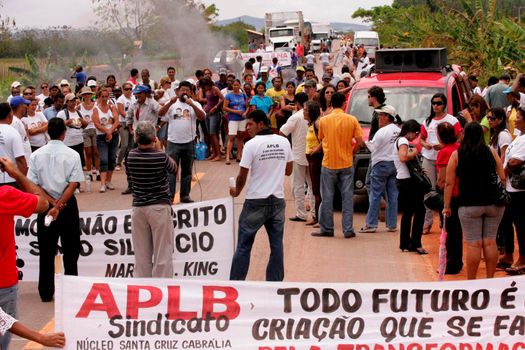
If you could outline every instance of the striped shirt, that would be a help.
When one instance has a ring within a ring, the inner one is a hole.
[[[126,162],[126,173],[128,178],[128,182],[133,195],[133,201],[132,205],[137,207],[158,204],[171,204],[168,181],[168,173],[176,174],[176,164],[170,157],[163,152],[152,148],[145,149],[135,148],[129,152]]]
[[[318,137],[322,140],[324,157],[323,158],[322,166],[332,170],[342,169],[352,167],[353,163],[353,143],[354,139],[358,139],[363,137],[363,133],[358,121],[354,116],[344,113],[342,109],[335,108],[332,113],[319,119],[319,128]]]

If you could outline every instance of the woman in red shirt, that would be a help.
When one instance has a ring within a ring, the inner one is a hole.
[[[457,178],[453,191],[451,203],[451,216],[447,217],[445,223],[445,227],[447,231],[447,239],[446,243],[447,255],[447,259],[446,274],[459,274],[463,267],[462,256],[462,230],[458,214],[459,203],[458,200],[458,181]],[[457,142],[456,131],[453,125],[447,122],[437,125],[437,130],[438,138],[442,146],[437,156],[436,162],[437,180],[436,189],[442,193],[445,187],[446,173],[446,168],[452,153],[458,149],[459,145]]]

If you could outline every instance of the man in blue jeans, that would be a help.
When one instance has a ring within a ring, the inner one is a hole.
[[[206,119],[206,114],[198,102],[194,101],[193,87],[191,83],[187,81],[182,81],[176,91],[177,94],[159,110],[159,116],[163,116],[162,121],[168,122],[167,149],[167,153],[176,163],[179,167],[181,172],[181,178],[180,201],[183,203],[190,203],[194,201],[190,198],[193,159],[195,152],[196,124],[197,119],[202,121]],[[170,194],[173,201],[175,195],[176,185],[176,175],[170,174],[169,176]]]
[[[251,170],[250,179],[242,211],[239,218],[238,243],[233,259],[230,275],[230,280],[244,280],[249,270],[250,256],[253,243],[258,230],[264,225],[269,237],[271,253],[266,272],[266,281],[282,281],[284,277],[283,248],[283,240],[285,217],[284,182],[284,177],[292,174],[293,162],[290,143],[285,137],[273,134],[269,120],[263,111],[256,110],[248,114],[246,128],[252,139],[245,144],[235,187],[230,188],[230,194],[236,198],[244,188],[249,171]]]
[[[340,190],[342,198],[343,234],[345,238],[352,238],[356,236],[353,227],[353,157],[362,145],[362,130],[356,117],[345,113],[342,108],[346,100],[345,95],[336,92],[332,97],[333,112],[319,120],[319,126],[318,137],[322,142],[320,146],[323,150],[323,159],[321,173],[321,196],[322,200],[319,211],[319,222],[321,231],[312,233],[314,237],[334,237],[333,209],[333,200],[336,185]]]

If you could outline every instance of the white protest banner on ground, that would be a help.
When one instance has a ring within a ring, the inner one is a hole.
[[[504,278],[466,281],[406,283],[371,283],[367,284],[209,281],[156,279],[116,279],[64,276],[58,275],[55,307],[55,319],[57,330],[66,332],[66,349],[196,349],[319,350],[323,349],[352,350],[512,350],[525,349],[525,278]]]
[[[291,61],[291,53],[284,51],[279,51],[277,52],[251,53],[241,53],[241,55],[243,62],[247,61],[251,58],[256,58],[256,56],[261,56],[263,60],[263,65],[268,66],[272,65],[272,61],[273,57],[278,57],[278,62],[281,66],[285,67],[287,66],[291,66],[292,62]]]
[[[234,249],[234,218],[232,197],[209,201],[173,206],[173,216],[175,252],[173,256],[174,262],[174,273],[176,278],[192,278],[222,280],[228,280]],[[133,277],[134,261],[131,228],[131,210],[120,210],[101,212],[80,212],[81,242],[81,253],[78,262],[79,275],[84,276],[111,277]],[[18,269],[22,272],[24,281],[37,281],[39,268],[39,252],[37,238],[37,215],[27,218],[15,217],[15,231],[18,259],[25,265]]]

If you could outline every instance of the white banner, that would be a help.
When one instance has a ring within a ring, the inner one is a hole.
[[[283,67],[291,66],[292,62],[291,61],[291,52],[281,51],[279,52],[275,52],[253,53],[241,53],[241,55],[243,62],[247,62],[251,58],[256,58],[256,56],[261,56],[263,59],[263,65],[268,67],[272,65],[272,61],[273,57],[278,57],[278,63]]]
[[[228,280],[234,249],[234,218],[232,197],[215,200],[173,206],[173,218],[175,251],[173,255],[175,277],[223,280]],[[110,277],[133,277],[134,259],[131,231],[131,210],[120,210],[101,212],[80,212],[81,242],[81,251],[78,263],[79,276]],[[29,218],[15,217],[15,231],[18,260],[24,281],[38,281],[39,257],[36,214]]]
[[[445,282],[361,284],[234,282],[156,279],[117,279],[57,276],[57,292],[55,306],[56,330],[66,332],[66,349],[244,349],[271,350],[328,349],[347,350],[512,350],[525,349],[525,278],[504,278],[468,281]]]

